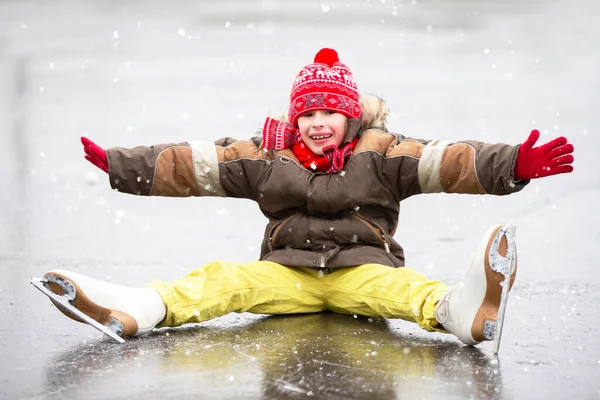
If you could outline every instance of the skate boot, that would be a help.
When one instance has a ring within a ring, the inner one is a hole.
[[[165,318],[166,308],[158,292],[150,287],[130,287],[118,285],[97,280],[77,273],[64,270],[54,270],[45,274],[42,279],[33,278],[31,282],[34,286],[48,296],[61,312],[75,320],[89,324],[119,342],[124,343],[122,337],[133,336],[140,336],[150,332],[153,328]]]
[[[462,282],[449,288],[448,292],[441,298],[436,307],[436,317],[438,321],[445,329],[467,345],[474,345],[486,340],[494,340],[493,347],[494,356],[498,353],[508,293],[514,282],[517,264],[515,243],[514,239],[515,227],[498,225],[492,227],[487,231],[476,252],[467,273]]]

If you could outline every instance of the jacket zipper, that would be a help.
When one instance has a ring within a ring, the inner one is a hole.
[[[369,227],[373,231],[381,238],[381,241],[386,253],[390,254],[389,240],[384,229],[378,224],[362,216],[356,212],[352,212],[352,215]]]

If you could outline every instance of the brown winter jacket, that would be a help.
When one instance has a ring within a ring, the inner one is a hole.
[[[260,145],[260,137],[245,142],[227,138],[214,142],[196,142],[138,147],[132,149],[112,148],[107,151],[111,186],[122,192],[139,195],[166,196],[227,196],[255,200],[268,220],[259,258],[288,266],[306,266],[329,272],[333,269],[370,263],[399,267],[404,265],[403,248],[392,238],[398,225],[399,203],[410,196],[423,193],[456,193],[506,195],[520,190],[529,182],[514,182],[513,173],[519,146],[468,141],[457,142],[418,140],[387,132],[383,119],[388,114],[383,102],[363,108],[361,121],[349,120],[346,142],[360,137],[352,156],[338,174],[314,172],[303,167],[290,150],[264,151]]]

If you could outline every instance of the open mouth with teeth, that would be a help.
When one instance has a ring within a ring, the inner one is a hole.
[[[332,137],[334,135],[330,134],[314,134],[309,136],[311,140],[316,141],[323,141],[328,139]]]

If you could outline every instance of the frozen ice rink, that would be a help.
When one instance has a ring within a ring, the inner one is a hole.
[[[70,398],[357,399],[489,398],[494,399],[600,399],[600,258],[597,248],[600,237],[600,178],[598,172],[600,105],[600,3],[593,0],[478,1],[474,0],[331,0],[315,2],[273,0],[193,1],[0,1],[0,191],[0,399]],[[450,284],[458,282],[480,237],[491,223],[516,223],[520,268],[509,302],[499,364],[493,360],[490,342],[470,349],[448,335],[427,333],[407,322],[328,314],[276,317],[235,314],[183,329],[163,330],[145,338],[114,344],[93,329],[64,317],[28,281],[52,268],[65,268],[122,284],[139,285],[153,279],[173,280],[212,260],[245,261],[257,259],[265,221],[254,202],[215,198],[170,199],[128,196],[112,191],[105,175],[84,160],[79,137],[85,135],[104,147],[145,145],[230,136],[244,140],[258,133],[267,115],[285,109],[294,75],[323,47],[333,47],[353,71],[361,92],[381,95],[390,107],[389,130],[417,138],[522,143],[534,127],[540,129],[543,142],[564,134],[575,145],[575,173],[533,181],[522,192],[506,197],[441,195],[417,196],[403,202],[397,239],[406,251],[407,265]]]

